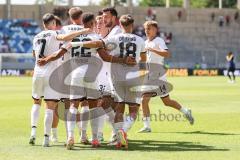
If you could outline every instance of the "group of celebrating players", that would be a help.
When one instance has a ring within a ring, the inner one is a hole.
[[[114,145],[118,148],[124,147],[128,147],[127,133],[136,120],[140,104],[142,104],[144,127],[138,132],[151,132],[150,123],[150,115],[149,102],[152,97],[159,95],[165,106],[170,106],[182,112],[190,123],[194,123],[191,110],[181,106],[177,101],[170,99],[168,85],[163,67],[164,63],[164,58],[168,58],[170,54],[164,40],[157,36],[158,28],[158,23],[155,21],[145,21],[144,26],[147,39],[145,42],[140,36],[132,34],[134,23],[134,18],[130,15],[121,15],[118,21],[118,14],[115,8],[105,8],[95,17],[93,13],[85,13],[78,7],[72,7],[69,11],[69,16],[72,24],[65,26],[61,26],[61,22],[59,18],[50,13],[45,14],[42,19],[44,30],[35,36],[33,42],[33,55],[36,59],[32,84],[32,97],[34,102],[31,112],[31,135],[29,143],[34,145],[36,140],[36,131],[39,117],[39,113],[42,97],[46,104],[44,123],[44,137],[43,146],[46,147],[50,146],[50,140],[57,143],[58,107],[58,103],[60,100],[64,103],[65,109],[63,118],[65,123],[67,137],[66,144],[66,149],[73,149],[75,141],[74,136],[75,125],[79,128],[80,142],[84,144],[90,144],[94,147],[99,147],[103,138],[103,124],[106,119],[112,127],[112,135],[109,145]],[[91,140],[88,139],[86,130],[87,130],[88,121],[90,121],[92,136]],[[129,105],[129,115],[124,118],[125,105]],[[77,111],[81,104],[81,112]],[[149,85],[144,87],[144,83]]]

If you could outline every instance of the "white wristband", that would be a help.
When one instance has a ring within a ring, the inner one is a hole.
[[[83,44],[85,43],[81,42],[71,42],[72,47],[79,47],[77,46],[83,47]]]

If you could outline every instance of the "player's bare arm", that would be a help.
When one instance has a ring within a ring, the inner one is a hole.
[[[101,48],[102,49],[98,49],[98,53],[101,58],[105,61],[113,63],[117,63],[126,64],[131,66],[136,65],[136,63],[135,58],[131,57],[119,58],[121,57],[113,56],[108,54],[105,49]]]
[[[42,66],[50,62],[58,59],[64,55],[66,52],[67,54],[67,49],[63,48],[60,49],[55,53],[43,58],[40,58],[37,62],[38,65],[41,66]]]
[[[79,31],[74,32],[67,34],[61,34],[57,35],[56,39],[62,41],[70,41],[76,37],[83,34],[87,34],[92,32],[92,29],[88,28],[84,29],[83,29]]]
[[[152,52],[155,52],[153,53],[157,54],[165,58],[169,58],[170,57],[170,53],[166,50],[160,50],[148,47],[148,48],[145,49]]]

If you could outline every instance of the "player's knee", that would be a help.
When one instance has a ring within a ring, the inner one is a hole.
[[[41,99],[33,99],[35,105],[36,104],[41,105]]]

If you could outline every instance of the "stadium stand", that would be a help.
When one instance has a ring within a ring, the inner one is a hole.
[[[0,19],[0,30],[3,32],[0,32],[0,52],[5,53],[31,53],[32,51],[32,40],[35,35],[40,32],[40,28],[37,22],[33,20],[29,19],[14,19],[10,20],[6,19]]]
[[[156,21],[158,21],[160,25],[160,34],[166,41],[168,37],[170,37],[168,46],[172,55],[170,59],[166,61],[170,68],[194,68],[195,64],[200,64],[200,68],[226,68],[226,63],[225,56],[230,51],[237,55],[240,50],[240,43],[239,39],[240,35],[239,28],[240,30],[240,20],[237,15],[238,10],[234,9],[194,9],[172,8],[169,9],[153,7]],[[37,6],[29,8],[28,14],[25,14],[24,9],[27,6],[19,6],[13,14],[17,17],[21,16],[20,11],[21,11],[23,18],[27,18],[31,17],[35,20],[0,20],[0,25],[5,31],[0,33],[0,43],[2,47],[0,50],[7,50],[6,41],[8,40],[9,47],[13,53],[31,53],[31,43],[33,35],[40,31],[40,28],[37,26],[38,14]],[[132,14],[135,19],[137,19],[135,33],[144,37],[142,25],[144,22],[149,9],[145,7],[135,7],[128,10],[123,7],[117,7],[119,15],[128,13]],[[231,19],[228,26],[225,21],[222,27],[219,27],[219,16],[225,17],[224,22],[227,15]],[[100,9],[96,6],[92,6],[90,7],[81,7],[86,11],[96,12]],[[236,56],[237,67],[240,67],[239,56]],[[30,25],[24,26],[24,21],[27,21]],[[179,19],[178,15],[181,10],[181,18]],[[45,8],[50,11],[54,8]]]

